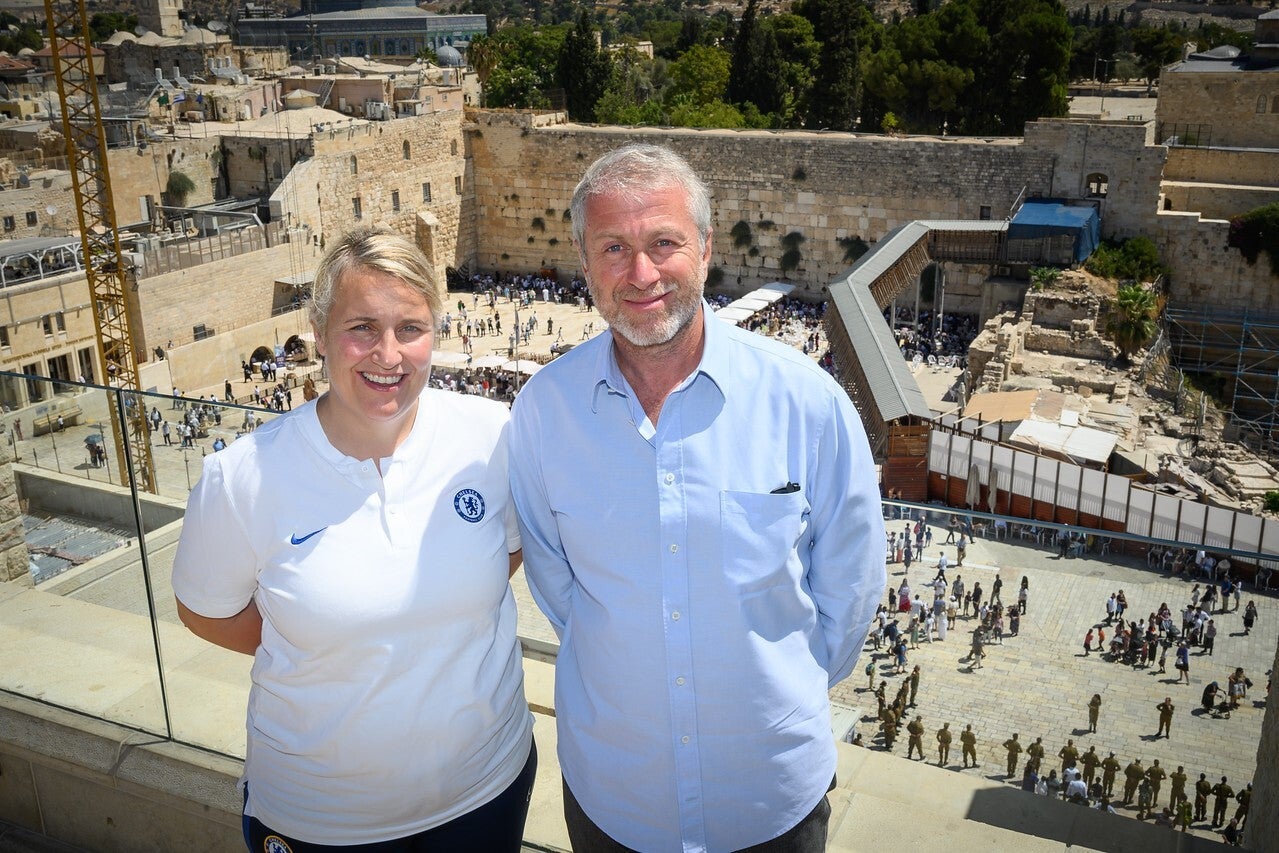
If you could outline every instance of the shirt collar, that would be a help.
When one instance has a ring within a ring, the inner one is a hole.
[[[706,375],[721,393],[730,376],[731,365],[728,329],[728,324],[718,319],[704,298],[701,304],[704,327],[703,355],[697,367],[686,381],[678,387],[685,387],[697,374]],[[629,397],[632,392],[617,363],[614,353],[614,340],[610,329],[607,339],[599,349],[594,367],[595,383],[592,398],[592,413],[598,413],[600,398],[613,394]]]

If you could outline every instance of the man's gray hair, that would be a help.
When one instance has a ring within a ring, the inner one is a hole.
[[[585,234],[585,204],[593,196],[618,195],[632,200],[653,189],[679,188],[685,191],[688,201],[688,210],[697,230],[700,246],[704,250],[711,227],[710,192],[684,157],[663,146],[635,143],[615,149],[598,158],[586,171],[574,191],[570,207],[574,240],[581,247]]]
[[[338,285],[349,272],[367,270],[384,273],[400,280],[421,293],[427,302],[434,324],[438,324],[442,309],[442,297],[437,287],[434,274],[421,250],[406,238],[389,230],[374,228],[358,228],[347,232],[329,248],[316,271],[309,312],[309,317],[321,334],[325,332]]]

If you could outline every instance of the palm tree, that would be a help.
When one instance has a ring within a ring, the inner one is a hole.
[[[1115,305],[1107,324],[1107,330],[1112,336],[1120,354],[1120,361],[1128,363],[1132,354],[1139,350],[1155,336],[1156,330],[1155,318],[1158,310],[1158,301],[1154,292],[1139,283],[1132,283],[1119,288]]]

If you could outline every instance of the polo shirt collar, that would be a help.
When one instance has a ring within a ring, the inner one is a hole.
[[[705,375],[723,395],[723,388],[731,377],[731,365],[728,326],[725,322],[718,319],[704,298],[701,305],[704,328],[703,353],[698,366],[677,389],[687,387],[697,375]],[[601,398],[610,394],[630,397],[633,392],[624,377],[616,360],[613,333],[610,328],[606,341],[599,348],[593,371],[595,378],[591,409],[593,413],[598,413]]]

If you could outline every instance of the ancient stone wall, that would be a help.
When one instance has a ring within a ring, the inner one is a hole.
[[[565,274],[578,270],[566,213],[572,190],[585,167],[603,152],[633,139],[665,144],[684,154],[712,188],[715,237],[711,276],[730,288],[749,289],[774,280],[789,281],[816,293],[851,264],[844,245],[853,237],[873,243],[893,228],[916,219],[972,219],[1005,216],[1023,190],[1045,195],[1050,190],[1055,152],[1007,139],[895,138],[877,135],[708,131],[637,128],[598,128],[548,122],[544,127],[524,126],[506,114],[478,113],[470,135],[474,162],[479,266],[492,269],[533,269],[550,266]],[[798,265],[783,271],[780,261],[788,245],[799,248]],[[742,237],[738,246],[730,235],[735,226]]]
[[[1217,147],[1274,148],[1279,137],[1279,113],[1269,111],[1269,101],[1275,92],[1275,74],[1271,72],[1195,72],[1176,69],[1175,65],[1164,70],[1160,77],[1156,115],[1162,141],[1172,134],[1187,138],[1197,144]]]
[[[1177,146],[1168,148],[1168,157],[1164,170],[1164,180],[1272,187],[1279,187],[1279,147],[1267,150],[1228,150]],[[1279,146],[1279,136],[1270,144]]]
[[[112,184],[112,198],[117,222],[123,225],[147,221],[147,197],[156,205],[163,204],[162,197],[171,172],[180,171],[192,180],[195,189],[184,199],[187,206],[205,204],[215,200],[220,159],[218,138],[203,139],[178,139],[148,144],[145,148],[125,148],[108,150],[108,163]]]
[[[1094,122],[1072,119],[1029,122],[1025,128],[1025,145],[1031,148],[1052,154],[1051,188],[1047,195],[1069,199],[1095,198],[1100,208],[1102,237],[1123,239],[1147,233],[1150,218],[1157,205],[1158,187],[1167,150],[1151,144],[1150,125],[1133,121]],[[1089,191],[1097,176],[1104,176],[1105,196],[1094,195]]]
[[[193,326],[201,323],[216,333],[239,328],[271,317],[276,300],[275,280],[304,272],[315,265],[299,261],[290,243],[280,245],[228,259],[140,280],[130,295],[130,318],[137,347],[148,352],[157,345],[168,349],[169,340],[180,346],[194,341]]]
[[[1279,304],[1279,277],[1271,272],[1267,256],[1263,253],[1256,264],[1249,265],[1238,250],[1227,245],[1229,223],[1224,220],[1205,219],[1194,213],[1159,212],[1151,226],[1152,237],[1161,250],[1161,257],[1172,269],[1169,279],[1170,302],[1177,307],[1211,306],[1215,311],[1226,312],[1252,311],[1272,315]]]
[[[1268,697],[1257,754],[1256,769],[1253,780],[1254,792],[1245,826],[1245,847],[1257,851],[1274,851],[1279,849],[1279,803],[1279,691],[1271,690]],[[1275,661],[1271,671],[1279,671],[1279,648],[1277,648]],[[1261,689],[1259,684],[1254,690]]]
[[[271,196],[272,218],[290,217],[291,224],[306,224],[328,241],[356,224],[385,226],[415,239],[420,232],[419,214],[426,214],[437,278],[443,283],[446,268],[460,266],[475,254],[474,227],[458,228],[472,195],[462,135],[462,112],[446,112],[370,124],[313,135],[314,157],[295,167]]]
[[[1279,187],[1260,187],[1227,185],[1212,183],[1165,183],[1163,185],[1163,200],[1162,209],[1166,211],[1189,211],[1201,214],[1204,219],[1228,219],[1265,205],[1279,203]]]
[[[13,452],[8,442],[4,441],[0,443],[0,580],[5,582],[24,578],[30,583],[28,560],[29,556],[24,538],[23,520],[13,467]]]
[[[28,187],[10,186],[0,191],[0,240],[44,236],[56,236],[78,233],[73,192],[70,173],[62,170],[47,170],[30,173]],[[49,214],[50,206],[55,210]]]
[[[241,137],[222,137],[223,170],[228,195],[238,198],[258,197],[265,202],[280,186],[295,164],[312,154],[313,145],[309,137],[295,138]]]

